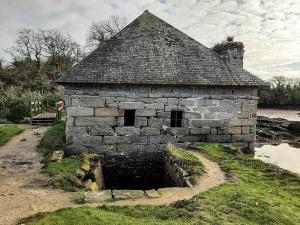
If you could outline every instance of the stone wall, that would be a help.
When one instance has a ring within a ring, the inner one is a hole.
[[[190,177],[188,174],[182,167],[178,162],[179,160],[175,157],[171,155],[169,151],[164,151],[164,169],[165,173],[164,177],[166,186],[173,187],[171,186],[178,187],[190,187],[194,186],[190,183],[189,179]]]
[[[224,88],[216,87],[171,87],[157,86],[91,85],[74,86],[67,86],[65,90],[67,115],[67,152],[71,154],[85,152],[104,154],[109,153],[129,153],[139,155],[139,153],[145,151],[149,152],[163,149],[164,145],[169,142],[179,145],[186,145],[199,142],[222,143],[232,143],[245,149],[252,149],[255,141],[255,134],[257,99],[257,89],[248,87],[239,88],[229,87]],[[170,127],[171,110],[183,110],[182,128]],[[129,127],[124,127],[124,112],[127,108],[136,110],[135,126]]]

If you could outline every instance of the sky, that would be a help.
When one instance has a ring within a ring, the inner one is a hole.
[[[19,30],[23,28],[44,29],[56,29],[68,33],[78,42],[83,45],[85,44],[87,29],[94,22],[106,20],[112,15],[123,16],[130,22],[142,13],[146,9],[208,47],[212,47],[216,43],[224,39],[229,35],[234,36],[236,41],[243,41],[245,46],[244,68],[263,79],[267,80],[276,75],[283,75],[294,78],[300,78],[300,0],[0,0],[0,58],[8,59],[3,50],[12,46]]]

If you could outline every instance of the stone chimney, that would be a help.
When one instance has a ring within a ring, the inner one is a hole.
[[[243,42],[238,42],[228,41],[228,45],[229,45],[227,50],[228,58],[229,62],[234,65],[243,68],[243,64],[244,50],[244,46]]]
[[[236,66],[243,68],[244,47],[244,46],[243,42],[235,42],[231,39],[228,39],[227,41],[215,46],[213,49],[215,51],[220,54],[221,58],[223,58],[223,60],[227,61]]]

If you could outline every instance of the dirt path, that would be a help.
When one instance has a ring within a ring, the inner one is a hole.
[[[37,128],[29,128],[19,135],[15,136],[10,142],[0,148],[0,224],[3,225],[15,224],[17,220],[26,217],[33,215],[39,212],[53,211],[57,209],[74,205],[72,201],[74,194],[58,190],[46,189],[48,178],[41,174],[42,158],[35,150],[36,147],[47,128],[43,127],[39,127]]]
[[[202,153],[196,152],[198,151],[193,151],[193,152],[205,166],[207,172],[204,176],[200,178],[199,183],[195,186],[191,188],[176,188],[178,187],[170,188],[163,188],[158,191],[163,195],[159,198],[150,199],[144,198],[128,200],[123,200],[111,203],[108,205],[117,205],[121,206],[130,205],[169,205],[174,202],[180,200],[186,200],[191,198],[199,193],[204,192],[208,190],[221,184],[226,182],[226,177],[224,173],[216,162],[210,160]]]

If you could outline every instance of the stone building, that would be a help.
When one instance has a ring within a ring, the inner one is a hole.
[[[230,143],[252,151],[255,140],[256,112],[257,108],[257,88],[265,83],[243,68],[243,44],[234,42],[224,55],[224,51],[221,55],[203,45],[149,12],[145,12],[104,44],[94,51],[60,78],[58,82],[65,86],[65,98],[67,113],[67,149],[70,154],[86,152],[99,153],[108,157],[112,155],[126,156],[129,162],[132,158],[137,164],[160,152],[168,142],[184,145],[201,142],[216,143]]]

